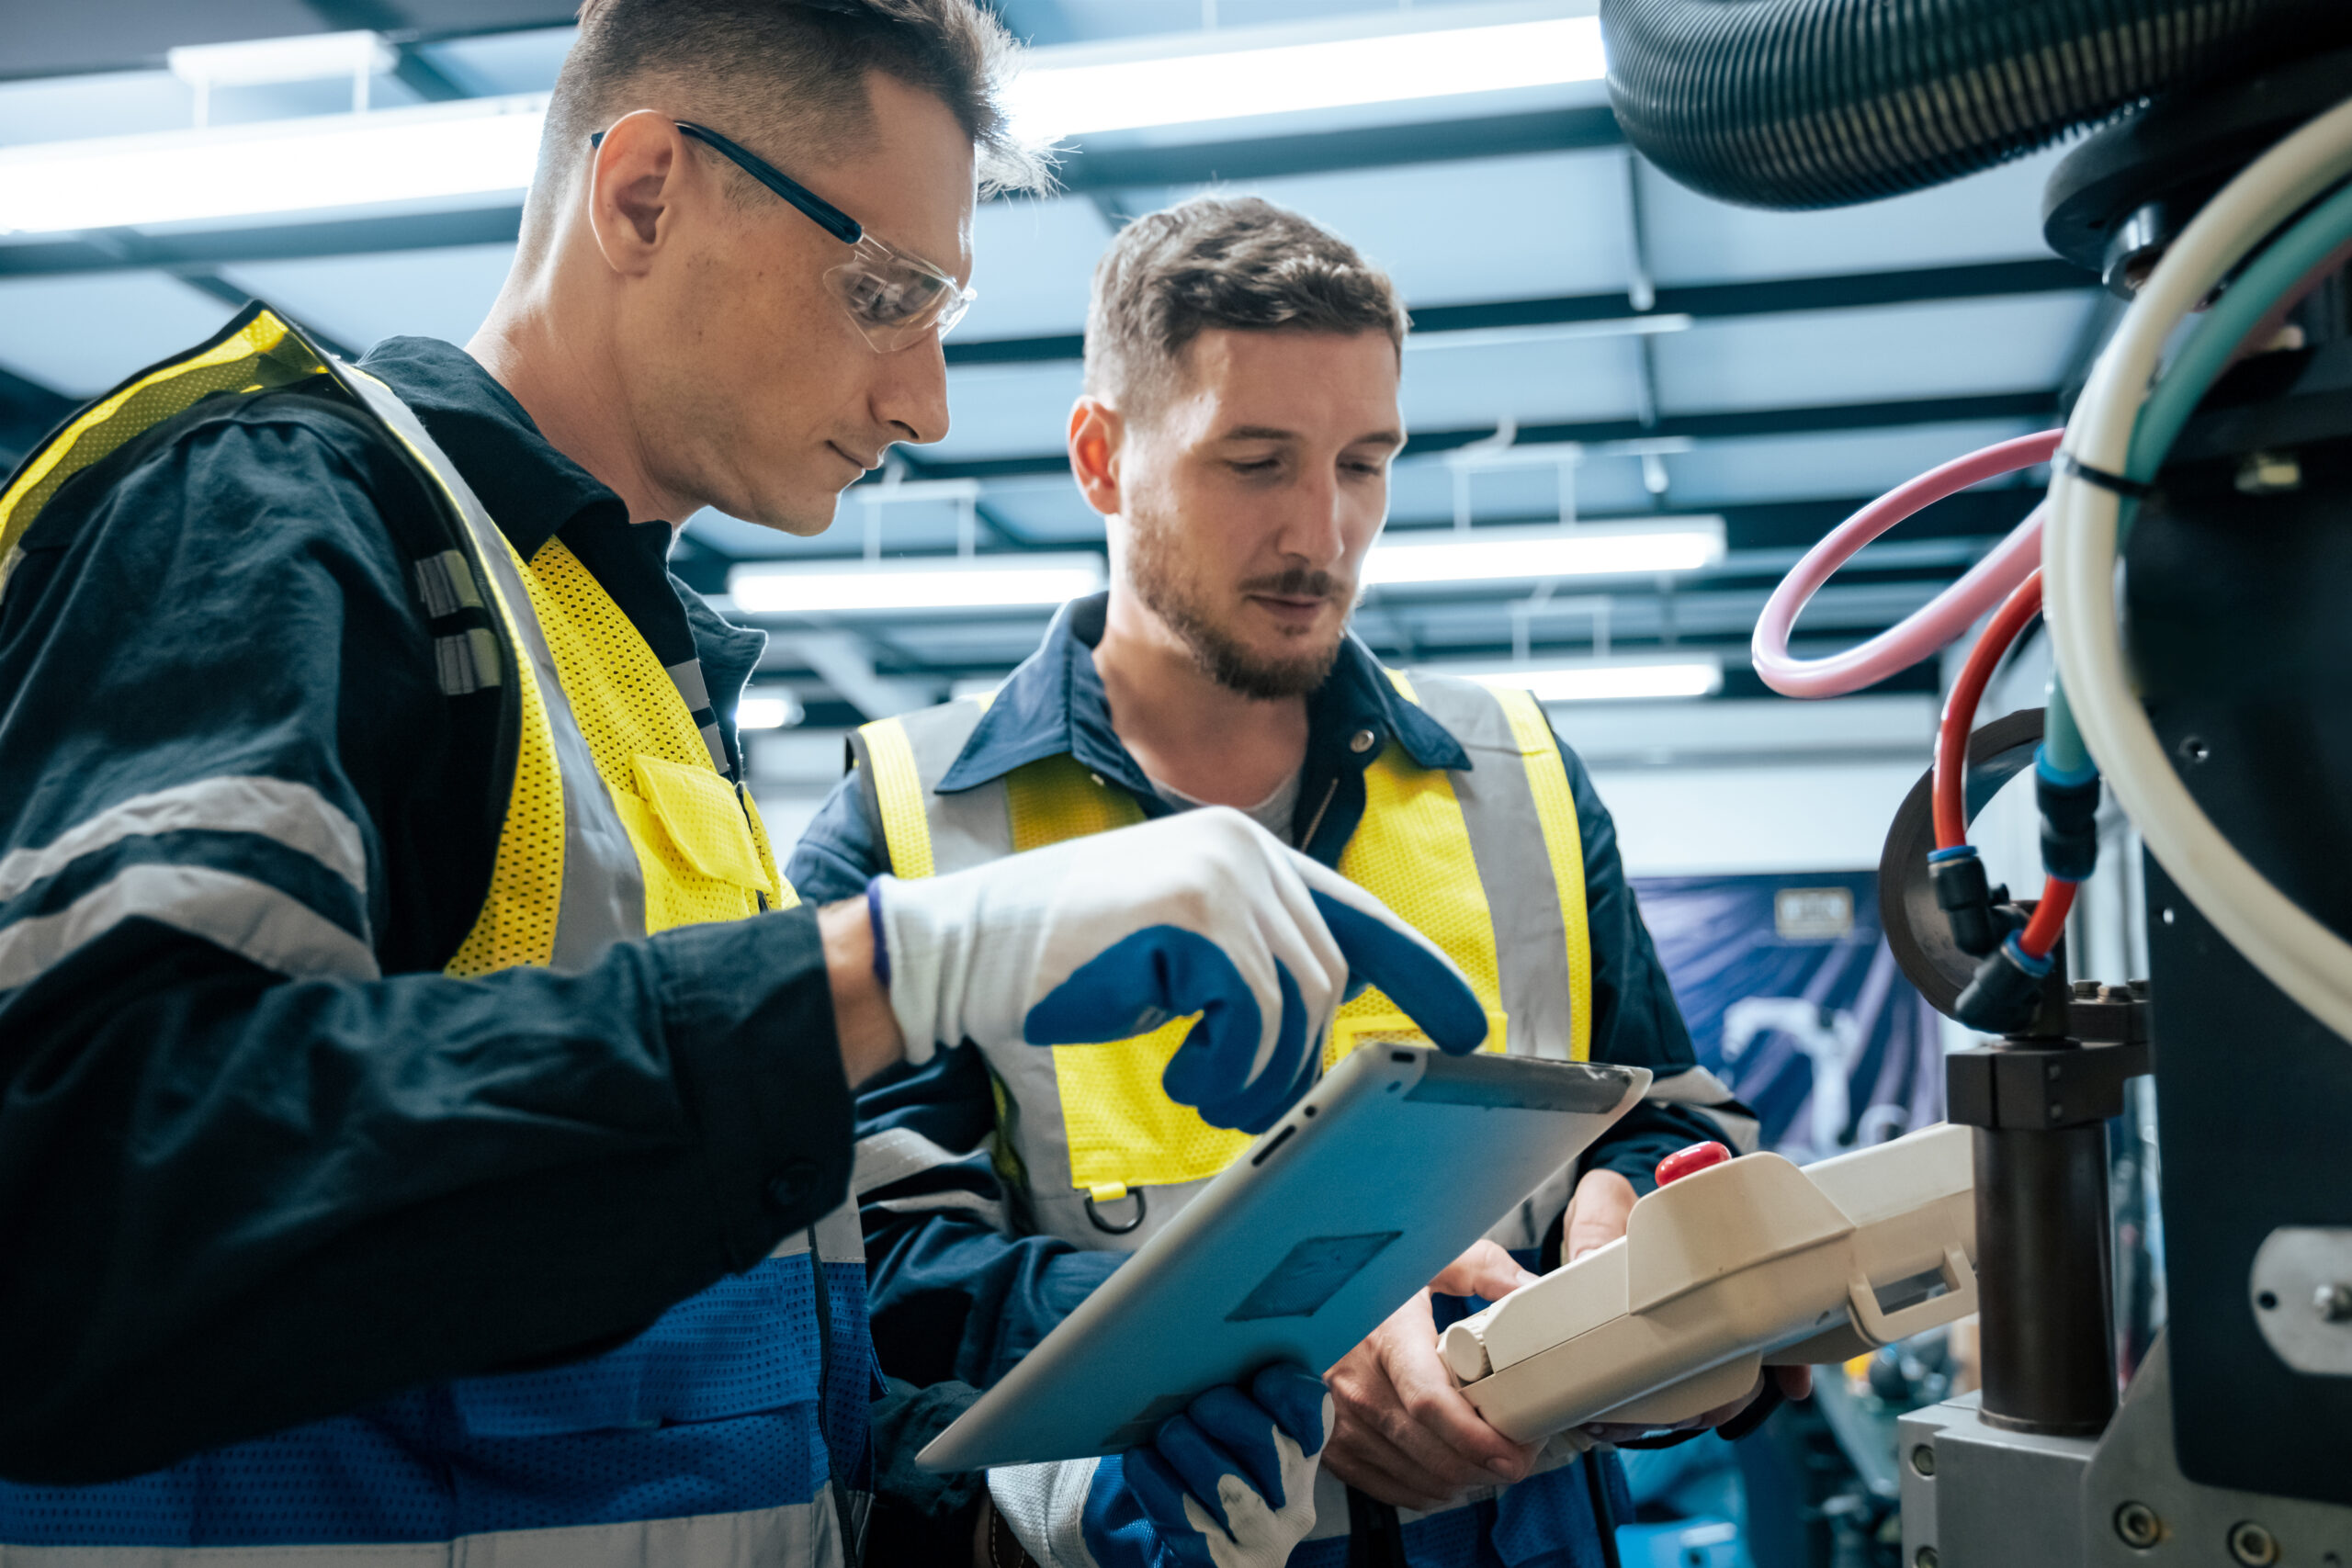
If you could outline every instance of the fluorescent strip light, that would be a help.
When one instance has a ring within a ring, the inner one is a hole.
[[[379,34],[366,29],[172,48],[166,51],[166,64],[173,75],[193,85],[214,86],[265,85],[389,72],[397,64],[398,55]]]
[[[547,96],[526,94],[381,111],[0,149],[0,231],[43,232],[257,217],[314,209],[484,197],[525,190],[533,175]]]
[[[1600,80],[1606,72],[1598,17],[1577,16],[1432,30],[1402,31],[1371,36],[1061,66],[1036,60],[1012,84],[1008,95],[1015,133],[1024,140],[1045,142],[1092,133]]]
[[[735,722],[740,730],[761,730],[786,728],[797,724],[805,715],[804,707],[788,693],[780,694],[747,695],[740,700],[735,712]]]
[[[1582,321],[1434,331],[1408,333],[1403,345],[1408,352],[1536,344],[1588,339],[1664,334],[1690,330],[1695,319],[1686,313],[1671,313],[1604,319]]]
[[[1645,575],[1702,570],[1720,562],[1725,550],[1723,518],[1712,515],[1625,525],[1589,524],[1428,532],[1380,542],[1368,556],[1361,579],[1365,588],[1482,581],[1536,580],[1585,576]]]
[[[1105,581],[1102,558],[1086,551],[977,558],[937,558],[874,562],[764,563],[736,567],[728,584],[736,607],[751,615],[812,615],[1050,607],[1100,590]]]
[[[1611,659],[1544,661],[1524,665],[1459,668],[1430,666],[1430,673],[1450,674],[1490,686],[1524,688],[1544,703],[1639,699],[1657,700],[1711,696],[1723,688],[1723,671],[1719,656],[1688,655],[1667,659]]]

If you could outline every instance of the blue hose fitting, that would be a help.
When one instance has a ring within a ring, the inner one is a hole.
[[[1939,908],[1943,911],[1956,943],[1969,955],[1982,958],[1994,953],[2003,937],[2018,925],[1997,907],[2008,903],[2007,888],[1989,886],[1986,872],[1974,846],[1963,845],[1932,852],[1928,858],[1930,877]]]
[[[2096,818],[2100,799],[2100,782],[2096,767],[2086,763],[2079,769],[2064,770],[2053,763],[2046,745],[2036,750],[2035,787],[2041,819],[2041,852],[2044,870],[2052,878],[2078,883],[2088,879],[2096,867],[2098,846]]]
[[[2043,982],[2053,969],[2054,956],[2033,957],[2024,952],[2014,931],[1983,960],[1954,1004],[1954,1015],[1963,1025],[1986,1034],[2009,1034],[2023,1032],[2031,1022],[2040,1002]]]

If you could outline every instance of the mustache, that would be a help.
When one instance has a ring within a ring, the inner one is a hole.
[[[1239,586],[1239,592],[1246,595],[1257,594],[1284,598],[1343,598],[1352,593],[1352,581],[1325,570],[1294,567],[1279,573],[1245,580]]]

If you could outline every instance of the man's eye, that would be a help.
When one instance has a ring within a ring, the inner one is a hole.
[[[934,280],[915,276],[891,278],[870,274],[856,277],[849,291],[849,307],[864,320],[881,324],[896,324],[917,315],[933,300],[939,289]]]
[[[1230,465],[1236,472],[1247,475],[1258,475],[1272,473],[1280,465],[1280,459],[1272,457],[1252,460],[1234,460]]]

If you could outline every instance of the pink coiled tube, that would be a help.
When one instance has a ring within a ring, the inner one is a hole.
[[[1836,696],[1860,690],[1928,658],[1963,634],[1978,618],[2010,593],[2038,565],[2044,505],[2038,505],[1982,560],[1917,613],[1855,648],[1829,657],[1802,661],[1789,655],[1789,639],[1794,622],[1816,590],[1865,546],[1924,507],[1974,484],[2051,460],[2064,432],[2061,428],[2007,440],[1949,462],[1902,485],[1862,508],[1806,553],[1777,588],[1758,618],[1752,643],[1753,666],[1766,684],[1785,695],[1811,698]]]

